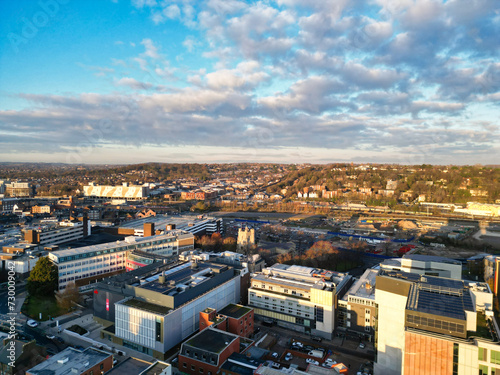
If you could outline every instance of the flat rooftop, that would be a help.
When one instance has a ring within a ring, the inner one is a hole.
[[[49,358],[45,361],[30,369],[29,372],[34,375],[74,375],[75,373],[79,374],[95,366],[107,358],[112,354],[92,348],[88,348],[83,351],[80,351],[70,347],[69,347],[61,352]]]
[[[150,362],[131,357],[120,363],[116,366],[106,373],[106,375],[137,375],[153,364]]]
[[[183,344],[195,348],[200,349],[217,354],[221,353],[230,343],[239,336],[215,329],[207,328],[202,331],[187,341]]]
[[[144,223],[155,223],[155,229],[165,229],[167,225],[171,224],[175,224],[177,229],[181,229],[188,230],[190,223],[195,225],[202,224],[206,223],[215,219],[216,218],[210,217],[205,217],[200,219],[196,216],[192,215],[173,216],[165,215],[157,215],[139,219],[133,220],[119,226],[121,227],[119,228],[139,230],[143,230]]]
[[[347,301],[349,295],[361,298],[371,299],[374,300],[375,298],[375,287],[376,277],[380,270],[371,269],[367,269],[360,278],[360,279],[355,282],[346,293],[342,299]]]
[[[131,236],[127,237],[123,240],[119,241],[108,242],[100,244],[63,250],[54,251],[50,253],[59,258],[69,256],[113,249],[122,247],[124,251],[133,249],[131,247],[142,244],[146,244],[152,241],[156,241],[175,238],[175,239],[186,238],[191,238],[193,234],[180,230],[173,230],[175,231],[170,231],[164,234],[147,237],[137,237]]]
[[[418,254],[407,254],[403,255],[403,259],[408,259],[425,262],[437,262],[450,264],[461,265],[461,264],[462,263],[457,260],[439,256],[435,256]]]
[[[143,301],[139,300],[135,298],[131,298],[131,299],[121,302],[117,303],[126,306],[131,307],[148,312],[160,315],[165,315],[172,309],[164,306]]]
[[[167,295],[174,295],[179,293],[178,288],[184,288],[194,287],[210,279],[213,275],[213,273],[221,273],[231,268],[225,265],[203,262],[197,263],[189,262],[166,272],[165,280],[162,284],[159,279],[162,274],[158,274],[150,281],[141,285],[140,288],[155,291]],[[193,268],[193,264],[196,264],[196,268]]]
[[[238,319],[242,317],[246,314],[250,312],[252,309],[241,305],[233,304],[229,304],[217,313],[233,318]]]

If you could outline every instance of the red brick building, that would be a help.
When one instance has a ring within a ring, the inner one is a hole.
[[[199,327],[200,331],[210,326],[228,332],[244,337],[249,337],[254,331],[254,313],[253,309],[245,306],[234,304],[230,304],[217,313],[216,309],[208,308],[200,312],[200,320]]]
[[[241,340],[239,336],[210,327],[200,332],[196,335],[182,344],[178,360],[179,370],[185,373],[195,375],[216,375],[222,365],[232,353],[240,352]]]

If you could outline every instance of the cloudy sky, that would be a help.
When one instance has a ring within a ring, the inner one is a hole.
[[[334,162],[338,161],[455,164],[500,163],[500,1],[494,0],[278,0],[259,1],[215,0],[198,1],[192,0],[27,0],[0,2],[0,161],[32,161],[85,163],[274,161],[279,162]]]

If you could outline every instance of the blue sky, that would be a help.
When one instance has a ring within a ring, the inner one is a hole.
[[[499,120],[500,88],[500,3],[495,0],[288,0],[262,1],[212,0],[205,1],[173,0],[52,0],[30,1],[0,1],[0,161],[31,161],[85,163],[278,161],[282,162],[334,162],[338,161],[455,164],[500,164]]]

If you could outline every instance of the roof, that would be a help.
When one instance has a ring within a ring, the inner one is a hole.
[[[217,354],[219,354],[234,340],[239,336],[215,329],[209,328],[205,329],[184,343],[183,346],[185,345],[200,349]]]
[[[146,361],[131,357],[129,357],[122,362],[118,364],[106,373],[106,375],[135,375],[139,374],[150,366],[151,366],[151,362]]]
[[[227,316],[233,318],[238,319],[242,317],[251,311],[252,309],[241,305],[233,304],[229,304],[220,311],[219,310],[219,314]]]
[[[140,373],[138,374],[141,375],[158,375],[162,373],[162,371],[171,366],[171,365],[165,362],[157,361]]]
[[[466,315],[465,311],[474,311],[474,306],[470,292],[465,286],[464,281],[427,276],[422,276],[421,281],[411,286],[408,298],[407,309],[410,310],[462,320],[466,320]]]
[[[161,315],[165,315],[172,309],[165,306],[160,305],[147,302],[139,300],[135,298],[132,298],[127,300],[119,302],[117,303],[119,304],[152,313]]]
[[[66,349],[27,371],[34,375],[67,375],[80,374],[104,361],[107,358],[112,354],[92,348],[88,348],[84,351],[80,351],[70,347],[66,348]]]
[[[403,255],[404,260],[405,259],[409,259],[418,261],[429,262],[436,262],[452,264],[461,265],[461,264],[462,263],[457,260],[439,256],[435,256],[418,254],[407,254]]]

